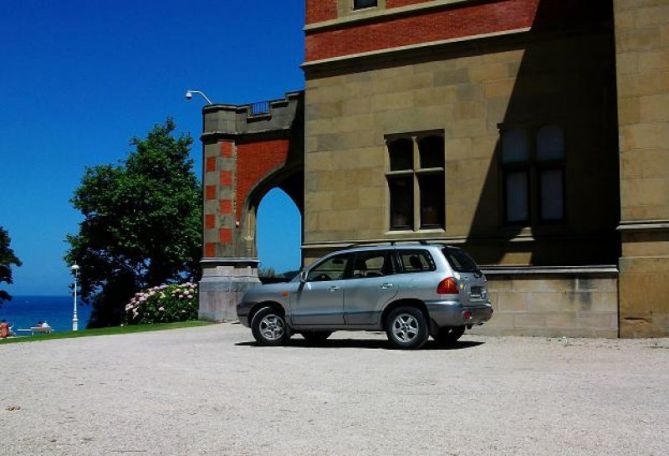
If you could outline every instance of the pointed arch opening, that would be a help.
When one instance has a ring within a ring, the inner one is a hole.
[[[257,243],[257,251],[260,262],[259,274],[262,278],[292,278],[299,270],[301,266],[302,215],[298,207],[288,194],[279,188],[273,188],[262,199],[258,207],[256,217]]]

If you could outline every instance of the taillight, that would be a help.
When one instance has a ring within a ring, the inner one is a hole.
[[[440,282],[436,290],[437,294],[459,294],[458,286],[456,280],[452,277],[448,277]]]

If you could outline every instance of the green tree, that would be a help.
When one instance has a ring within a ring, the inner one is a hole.
[[[11,269],[12,265],[19,267],[22,263],[15,255],[13,251],[10,247],[11,240],[6,230],[0,227],[0,283],[4,282],[10,284],[12,283],[12,271]],[[0,306],[5,301],[11,300],[11,296],[4,290],[0,290]]]
[[[70,264],[77,262],[80,266],[81,296],[93,304],[91,327],[119,325],[124,319],[124,306],[137,291],[165,283],[174,283],[185,279],[198,280],[201,249],[201,204],[200,189],[189,154],[192,138],[188,135],[174,138],[175,123],[169,118],[164,125],[156,125],[144,139],[134,138],[131,142],[135,149],[126,159],[117,165],[101,165],[87,169],[71,201],[84,217],[77,235],[67,235],[70,247],[65,259]]]

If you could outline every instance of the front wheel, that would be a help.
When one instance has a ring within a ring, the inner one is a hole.
[[[465,332],[465,326],[459,326],[457,327],[445,327],[440,329],[433,337],[438,344],[445,345],[454,345]]]
[[[275,346],[285,344],[289,338],[289,329],[282,313],[270,307],[265,307],[260,310],[253,316],[251,324],[252,333],[258,344],[268,346]]]
[[[386,331],[389,341],[395,348],[404,349],[417,349],[423,346],[429,337],[427,321],[423,313],[419,309],[412,307],[399,307],[391,312],[386,320]]]

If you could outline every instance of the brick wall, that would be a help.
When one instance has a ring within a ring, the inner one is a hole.
[[[310,24],[323,21],[335,19],[337,18],[337,0],[306,0],[306,24]]]
[[[471,5],[457,8],[435,11],[421,12],[411,16],[391,18],[383,22],[371,23],[340,29],[317,31],[306,34],[306,62],[359,53],[436,41],[522,28],[531,26],[536,14],[539,0],[509,0],[507,1]]]
[[[270,140],[238,144],[237,151],[237,177],[236,200],[238,201],[236,215],[238,221],[241,216],[240,211],[253,187],[272,171],[285,164],[288,156],[289,144],[289,140],[285,139]]]
[[[388,8],[392,8],[410,5],[429,2],[431,0],[387,0],[386,3],[386,7]]]

